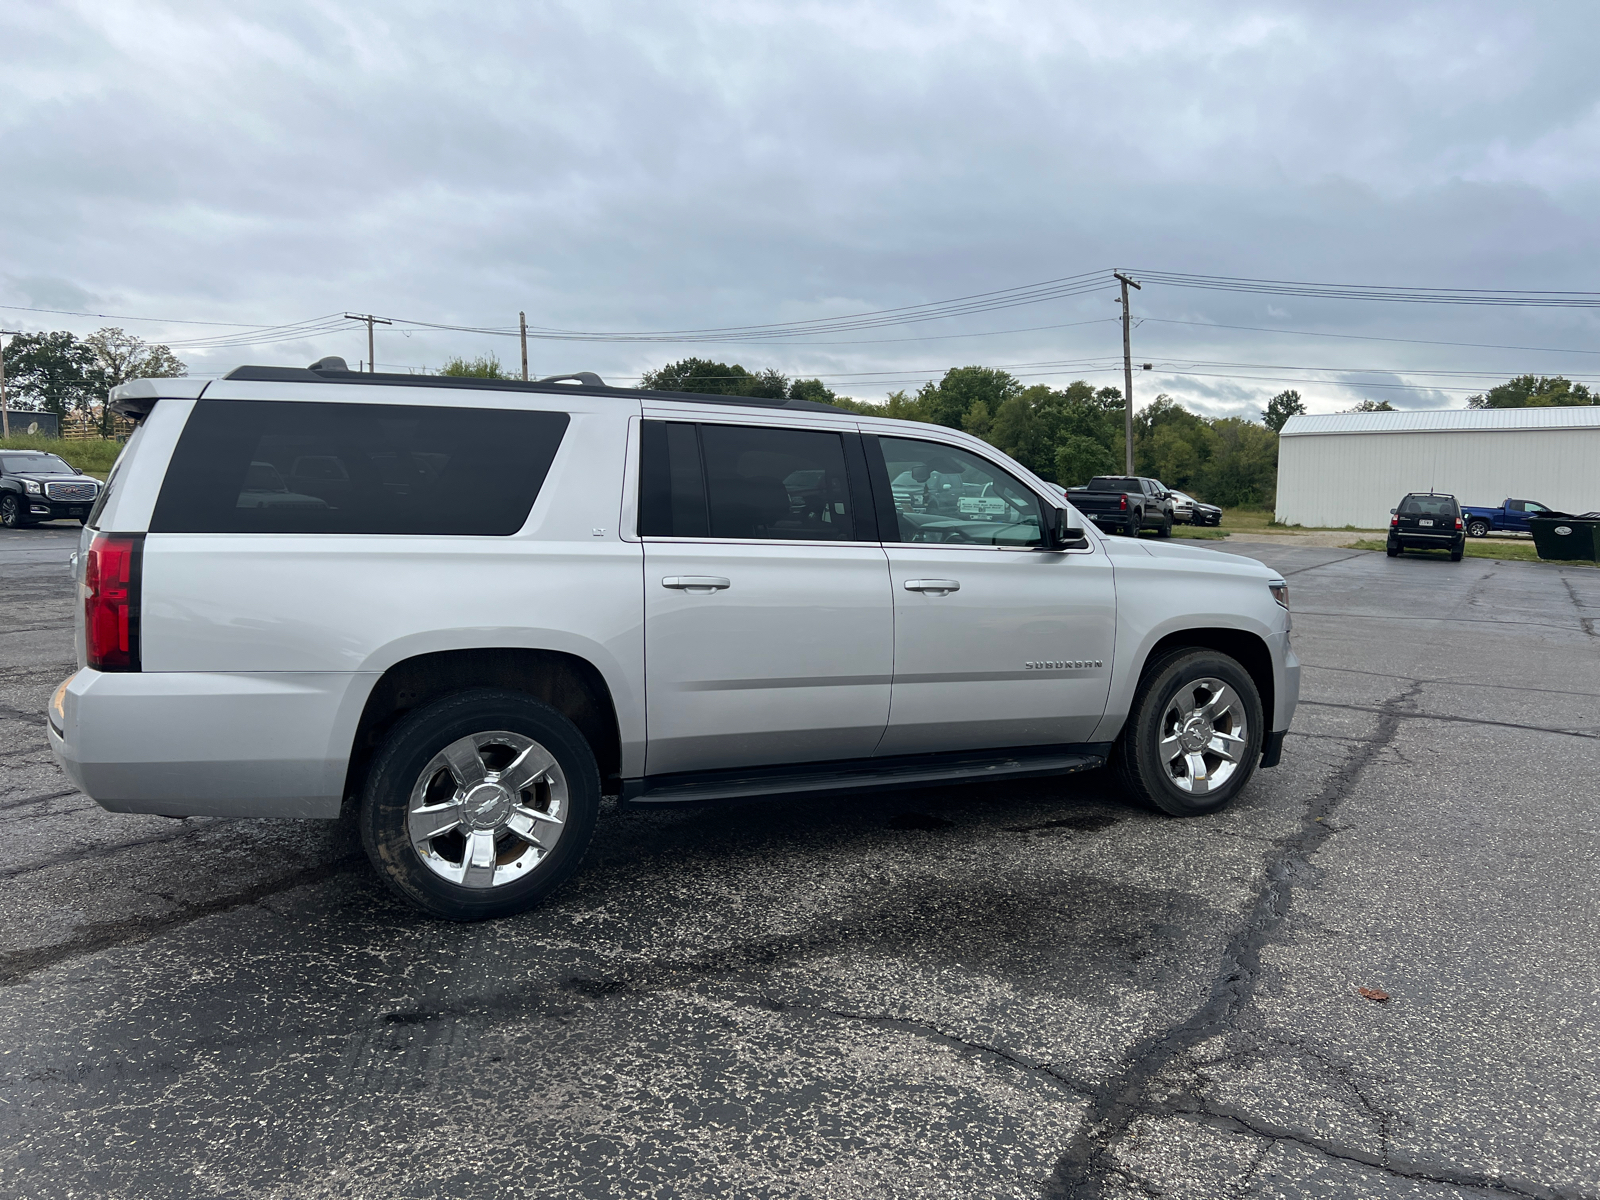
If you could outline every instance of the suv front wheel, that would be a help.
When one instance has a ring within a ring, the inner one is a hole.
[[[15,493],[7,493],[0,496],[0,525],[13,529],[26,527],[28,523],[23,504]]]
[[[364,846],[377,871],[394,890],[428,914],[452,920],[472,921],[509,915],[530,908],[561,885],[578,868],[594,831],[600,800],[600,781],[594,754],[580,731],[563,715],[542,702],[520,693],[484,689],[455,694],[410,714],[392,732],[372,764],[362,802],[360,822]]]
[[[1131,794],[1174,816],[1197,816],[1220,810],[1244,787],[1260,758],[1264,732],[1261,698],[1253,680],[1237,661],[1214,650],[1188,649],[1175,652],[1152,666],[1136,693],[1131,713],[1117,744],[1115,756],[1122,783]]]

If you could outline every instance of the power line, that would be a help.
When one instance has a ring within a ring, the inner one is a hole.
[[[1362,340],[1412,344],[1439,345],[1452,347],[1506,349],[1536,352],[1594,355],[1600,354],[1600,350],[1592,350],[1422,339],[1372,335],[1355,335],[1325,332],[1235,325],[1150,317],[1143,317],[1141,321],[1209,328],[1265,332],[1297,336],[1309,336],[1350,340]]]
[[[1600,292],[1574,291],[1437,288],[1387,285],[1313,283],[1143,270],[1140,275],[1147,282],[1170,286],[1245,293],[1403,303],[1413,303],[1582,308],[1600,308]]]

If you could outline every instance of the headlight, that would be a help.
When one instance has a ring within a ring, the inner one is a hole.
[[[1284,582],[1279,581],[1269,583],[1269,588],[1276,602],[1287,610],[1289,608],[1288,585]]]
[[[32,494],[42,494],[42,486],[36,481],[23,479],[23,481],[26,492]]]

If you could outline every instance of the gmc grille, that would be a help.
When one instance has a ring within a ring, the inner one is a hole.
[[[62,483],[50,482],[45,484],[48,499],[56,501],[85,501],[94,499],[97,492],[97,485],[90,483]]]

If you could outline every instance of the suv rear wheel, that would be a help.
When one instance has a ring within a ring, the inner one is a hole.
[[[1238,661],[1213,650],[1179,650],[1153,665],[1142,681],[1116,750],[1117,767],[1124,787],[1135,796],[1174,816],[1197,816],[1220,810],[1244,787],[1259,760],[1265,731],[1258,689]]]
[[[363,844],[377,871],[393,889],[426,913],[451,920],[470,921],[510,915],[533,906],[557,888],[578,868],[592,836],[600,803],[600,780],[593,751],[573,723],[550,706],[520,693],[484,689],[455,694],[417,711],[397,725],[374,760],[363,796],[360,819]]]

